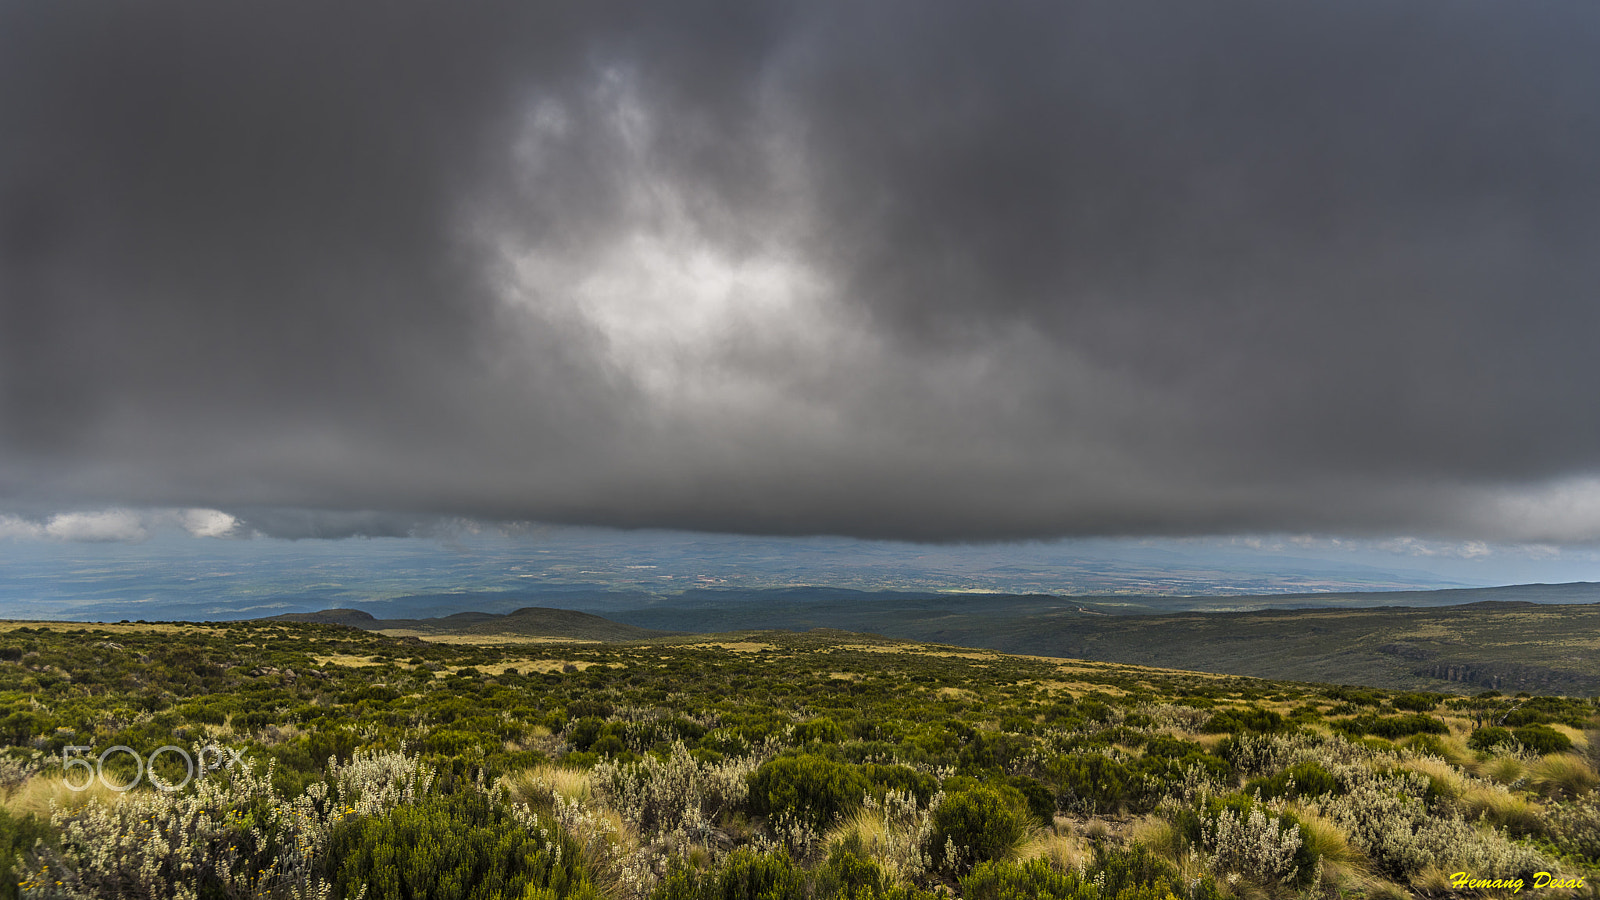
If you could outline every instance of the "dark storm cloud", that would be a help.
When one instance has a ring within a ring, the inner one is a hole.
[[[1096,533],[1303,530],[1570,539],[1600,536],[1600,417],[1592,414],[1600,320],[1600,12],[1585,4],[999,4],[476,5],[3,5],[0,13],[0,502],[31,513],[93,504],[220,507],[272,534],[416,533],[436,516],[945,539]]]

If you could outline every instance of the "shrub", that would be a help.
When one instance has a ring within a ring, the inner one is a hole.
[[[1390,740],[1417,734],[1448,734],[1448,728],[1441,720],[1419,713],[1404,716],[1384,717],[1365,714],[1355,718],[1332,723],[1335,729],[1353,736],[1371,735]]]
[[[1509,841],[1502,832],[1482,831],[1456,815],[1442,815],[1421,799],[1430,786],[1426,775],[1414,772],[1398,772],[1390,774],[1369,773],[1346,784],[1346,793],[1319,802],[1318,811],[1345,831],[1352,845],[1363,851],[1384,874],[1397,879],[1410,879],[1431,866],[1443,866],[1448,871],[1464,870],[1484,873],[1488,878],[1517,877],[1543,869],[1550,872],[1550,861],[1527,846]]]
[[[764,764],[749,777],[750,805],[757,814],[802,822],[816,828],[822,828],[857,809],[872,785],[857,767],[813,755],[781,756]]]
[[[939,782],[929,774],[901,765],[887,765],[869,764],[861,767],[862,773],[876,786],[883,788],[882,794],[892,791],[900,791],[914,796],[918,803],[926,804],[939,789]]]
[[[1511,743],[1514,739],[1510,730],[1502,727],[1493,726],[1476,729],[1468,738],[1468,747],[1475,750],[1489,752],[1501,745]]]
[[[1546,828],[1548,839],[1559,852],[1583,860],[1600,859],[1600,798],[1592,794],[1577,801],[1550,804]]]
[[[37,841],[53,839],[53,833],[48,824],[30,813],[17,816],[4,807],[0,805],[0,897],[12,900],[18,896],[18,880],[12,872],[19,854],[32,850]]]
[[[274,792],[271,767],[261,775],[241,766],[202,780],[179,792],[130,791],[114,802],[93,797],[76,809],[58,808],[52,816],[60,839],[25,865],[24,876],[31,882],[65,880],[75,885],[78,896],[161,897],[288,895],[316,894],[319,863],[331,832],[341,820],[382,816],[397,806],[408,806],[427,794],[433,776],[413,758],[394,753],[361,752],[348,763],[331,767],[329,783],[317,782],[292,801]]]
[[[1411,692],[1397,695],[1392,698],[1391,702],[1394,708],[1422,713],[1430,712],[1441,702],[1445,699],[1444,695],[1433,693]]]
[[[1005,862],[985,862],[978,865],[961,880],[963,897],[967,900],[1097,900],[1101,895],[1092,883],[1087,884],[1076,872],[1061,872],[1042,859],[1033,859],[1020,864]],[[1161,900],[1158,895],[1148,900]]]
[[[1531,725],[1514,729],[1511,733],[1515,739],[1530,751],[1540,754],[1568,753],[1572,748],[1572,741],[1564,734],[1547,725]]]
[[[1254,779],[1245,785],[1245,794],[1259,793],[1263,799],[1312,797],[1335,793],[1339,787],[1332,773],[1315,761],[1307,760],[1295,764],[1271,777]]]
[[[1030,777],[1018,775],[1005,778],[1005,785],[1021,795],[1031,815],[1043,826],[1052,824],[1057,808],[1056,796],[1045,785]]]
[[[987,785],[951,792],[934,813],[929,848],[930,856],[948,870],[958,872],[967,870],[975,863],[1004,859],[1014,853],[1029,833],[1028,812],[1016,796]]]
[[[590,781],[611,808],[624,812],[643,835],[653,839],[670,832],[682,831],[701,836],[713,826],[721,816],[742,804],[748,795],[754,760],[741,757],[714,763],[701,762],[680,742],[675,742],[665,760],[650,755],[635,763],[601,762],[590,772]]]
[[[1240,877],[1263,884],[1306,885],[1314,878],[1317,860],[1306,844],[1306,837],[1298,821],[1288,812],[1274,818],[1247,797],[1235,795],[1227,798],[1209,798],[1199,808],[1187,807],[1177,810],[1174,826],[1189,845],[1201,851],[1213,873]]]
[[[745,849],[734,852],[718,867],[709,871],[697,871],[678,863],[651,894],[651,900],[935,900],[936,895],[893,884],[876,864],[859,853],[859,847],[839,846],[815,873],[808,874],[786,855],[779,853],[755,853]]]
[[[924,875],[929,870],[930,860],[927,848],[931,841],[933,812],[943,800],[943,795],[936,795],[927,806],[919,805],[914,795],[902,791],[888,790],[882,799],[868,798],[861,809],[839,825],[829,837],[830,844],[848,842],[860,847],[893,876],[903,880],[912,880]]]
[[[797,744],[815,743],[840,744],[847,738],[844,731],[832,718],[819,718],[795,725],[794,738]]]
[[[847,839],[833,849],[825,863],[817,869],[813,882],[811,896],[817,900],[936,900],[936,895],[905,886],[897,885],[863,849],[859,839],[852,841]]]
[[[1403,746],[1417,754],[1435,756],[1453,764],[1459,764],[1461,760],[1458,754],[1437,735],[1424,733],[1415,735],[1403,742]]]
[[[962,896],[970,900],[1100,900],[1105,897],[1120,900],[1162,900],[1176,896],[1187,897],[1193,900],[1213,900],[1218,896],[1214,883],[1208,877],[1193,885],[1187,884],[1170,865],[1143,847],[1098,852],[1093,866],[1083,872],[1058,870],[1040,858],[1020,864],[1005,862],[980,863],[962,881]]]
[[[756,853],[746,850],[735,851],[718,869],[707,872],[694,871],[679,864],[664,878],[652,895],[652,900],[808,900],[805,874],[786,855],[778,853]]]
[[[1132,773],[1122,764],[1102,754],[1092,753],[1060,755],[1046,765],[1046,773],[1058,786],[1059,808],[1084,813],[1105,813],[1118,811],[1126,805],[1129,796]]]
[[[413,897],[428,897],[434,900],[480,900],[531,893],[547,899],[601,900],[581,865],[581,848],[557,828],[518,820],[510,810],[475,790],[398,807],[381,816],[349,818],[334,829],[328,848],[327,874],[337,896],[361,895],[372,900],[409,900]]]
[[[1239,733],[1250,732],[1277,733],[1286,729],[1287,723],[1282,715],[1274,711],[1261,709],[1256,707],[1247,707],[1240,709],[1230,709],[1219,711],[1208,720],[1202,730],[1208,733]]]

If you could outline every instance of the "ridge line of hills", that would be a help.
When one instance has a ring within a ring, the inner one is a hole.
[[[695,606],[671,603],[611,611],[605,616],[569,609],[526,607],[504,614],[465,612],[434,618],[380,619],[362,610],[335,610],[274,616],[270,620],[326,623],[425,638],[599,641],[616,642],[765,630],[807,631],[820,628],[1013,653],[1254,676],[1271,679],[1356,684],[1385,688],[1470,693],[1489,689],[1589,696],[1600,691],[1600,584],[1582,583],[1451,590],[1448,596],[1471,601],[1451,604],[1288,607],[1265,609],[1181,609],[1155,614],[1049,595],[986,595],[858,594],[846,591],[788,589],[761,602],[738,598]],[[1437,599],[1438,592],[1398,592],[1381,597]],[[1238,604],[1243,598],[1206,598]]]

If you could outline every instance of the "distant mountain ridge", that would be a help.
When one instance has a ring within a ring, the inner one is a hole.
[[[607,642],[640,640],[671,635],[675,633],[620,623],[585,612],[544,607],[524,607],[505,614],[463,612],[437,618],[411,619],[378,619],[363,610],[338,609],[307,613],[280,614],[260,620],[341,625],[372,631],[406,631],[458,635],[505,635]]]
[[[362,610],[339,609],[271,617],[280,621],[321,622],[415,636],[515,636],[594,641],[632,641],[676,635],[772,630],[806,631],[821,628],[1009,652],[1306,681],[1462,692],[1490,689],[1585,695],[1600,693],[1600,583],[1422,591],[1216,598],[1085,597],[856,591],[825,588],[787,588],[765,592],[701,590],[686,592],[680,602],[659,601],[642,608],[608,610],[608,618],[568,608],[524,607],[508,613],[460,612],[435,618],[379,619]]]

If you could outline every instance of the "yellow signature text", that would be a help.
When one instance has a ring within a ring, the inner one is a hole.
[[[1451,875],[1451,886],[1457,890],[1466,889],[1488,890],[1492,889],[1507,890],[1517,894],[1528,884],[1522,879],[1488,879],[1476,878],[1465,872],[1458,872]],[[1585,886],[1583,878],[1565,878],[1541,871],[1534,874],[1532,889],[1580,889]]]

